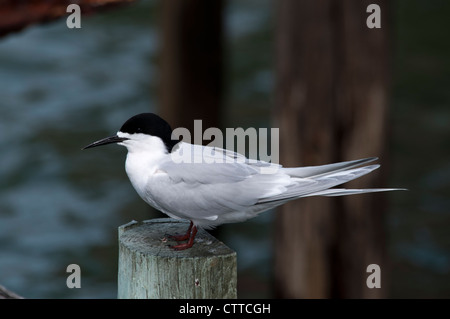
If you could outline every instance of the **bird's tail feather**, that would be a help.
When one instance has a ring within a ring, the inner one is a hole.
[[[367,174],[381,166],[377,164],[354,168],[357,166],[376,160],[376,158],[367,158],[365,159],[312,167],[284,169],[284,173],[289,174],[295,183],[284,192],[276,196],[272,196],[268,198],[261,198],[257,203],[262,204],[272,202],[277,202],[281,204],[294,198],[316,196],[340,196],[365,193],[398,190],[402,189],[386,188],[364,189],[334,189],[333,187],[340,185]]]
[[[300,167],[290,168],[282,168],[283,173],[290,175],[291,177],[306,178],[317,178],[331,173],[338,172],[346,170],[372,162],[378,159],[377,157],[366,158],[357,160],[341,162],[337,163],[315,166]]]
[[[362,189],[350,189],[340,188],[337,188],[333,189],[328,189],[303,196],[303,197],[316,196],[327,196],[331,197],[336,196],[342,196],[349,195],[367,193],[382,192],[389,191],[406,190],[408,189],[400,188],[384,188]]]

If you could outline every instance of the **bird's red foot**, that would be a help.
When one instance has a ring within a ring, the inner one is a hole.
[[[170,247],[175,250],[184,250],[192,247],[193,246],[195,237],[197,232],[197,227],[191,222],[188,231],[185,235],[175,236],[170,236],[173,238],[178,241],[180,240],[177,238],[181,238],[180,241],[183,240],[187,240],[188,238],[188,242],[182,244],[171,246]]]
[[[167,235],[167,237],[176,241],[181,241],[188,240],[190,238],[191,232],[193,226],[193,222],[191,221],[188,229],[186,233],[187,234],[181,235]]]

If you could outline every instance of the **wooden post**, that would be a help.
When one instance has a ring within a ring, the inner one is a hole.
[[[221,242],[203,230],[199,228],[193,248],[176,252],[168,246],[173,243],[166,239],[168,234],[184,234],[190,224],[185,222],[166,218],[164,219],[156,219],[139,222],[133,221],[119,227],[119,258],[118,281],[118,299],[170,299],[177,298],[184,299],[191,298],[196,299],[237,298],[237,262],[236,253]]]

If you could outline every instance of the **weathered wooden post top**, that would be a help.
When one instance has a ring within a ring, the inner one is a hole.
[[[156,219],[139,222],[133,221],[119,227],[119,256],[118,279],[118,298],[150,298],[158,299],[187,298],[199,299],[208,298],[237,298],[237,268],[236,253],[204,230],[199,229],[193,247],[182,251],[176,251],[170,248],[171,241],[167,235],[171,235],[184,233],[189,225],[185,222],[167,218],[163,219]]]

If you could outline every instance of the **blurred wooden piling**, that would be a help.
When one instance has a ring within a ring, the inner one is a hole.
[[[4,287],[5,286],[0,285],[0,299],[22,299],[24,298],[20,296]]]
[[[119,227],[119,252],[118,299],[153,299],[192,298],[197,299],[214,298],[237,298],[236,286],[237,284],[236,253],[221,242],[200,228],[193,247],[183,251],[175,251],[168,246],[177,243],[166,239],[168,234],[184,234],[190,224],[172,219],[155,219],[141,222],[133,221]]]

